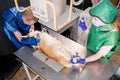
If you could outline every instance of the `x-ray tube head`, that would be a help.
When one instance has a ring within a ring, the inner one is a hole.
[[[48,21],[53,19],[53,14],[54,16],[53,11],[52,7],[48,4],[43,1],[45,0],[30,0],[31,7],[33,12],[34,16],[44,21],[48,22]],[[54,5],[56,9],[56,13],[58,17],[59,16],[64,13],[64,12],[66,8],[66,0],[46,0],[52,2]]]

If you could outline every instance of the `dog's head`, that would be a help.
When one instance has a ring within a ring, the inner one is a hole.
[[[31,37],[40,38],[40,40],[43,33],[47,33],[47,31],[44,27],[42,30],[43,31],[34,30],[36,31],[32,30],[30,31],[28,35],[28,37]]]

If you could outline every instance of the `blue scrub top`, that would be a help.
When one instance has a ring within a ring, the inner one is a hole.
[[[5,33],[8,37],[13,43],[15,46],[17,50],[21,48],[24,44],[22,44],[21,41],[20,43],[16,37],[15,38],[14,32],[18,31],[21,32],[22,35],[25,35],[29,32],[30,26],[24,23],[22,19],[22,13],[17,11],[18,10],[14,7],[12,8],[11,8],[3,13],[4,25],[4,31]]]

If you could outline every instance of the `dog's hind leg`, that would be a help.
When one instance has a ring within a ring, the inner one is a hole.
[[[69,60],[65,60],[65,58],[61,56],[62,57],[59,57],[57,61],[63,65],[68,68],[71,68],[72,67],[72,63],[71,65]]]

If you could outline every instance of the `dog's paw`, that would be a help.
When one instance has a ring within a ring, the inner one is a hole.
[[[32,46],[32,49],[33,47],[36,51],[37,50],[40,48],[38,46]]]

